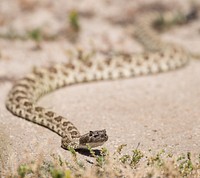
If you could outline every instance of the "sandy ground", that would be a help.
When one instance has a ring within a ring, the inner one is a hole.
[[[164,149],[169,152],[178,153],[189,151],[195,153],[199,153],[200,127],[200,61],[192,60],[189,65],[179,70],[153,76],[146,76],[130,79],[115,81],[110,81],[87,84],[83,84],[61,89],[46,96],[39,101],[40,104],[70,118],[83,134],[89,130],[106,129],[109,136],[109,140],[105,145],[110,151],[114,151],[118,145],[126,143],[128,145],[127,150],[135,149],[140,142],[139,149],[144,150],[152,149],[157,150]],[[120,9],[121,4],[119,0],[113,6],[109,6],[109,11],[102,10],[103,6],[81,3],[77,8],[85,13],[93,9],[94,17],[86,17],[80,20],[82,30],[78,44],[74,45],[63,39],[47,42],[41,42],[42,50],[33,50],[35,44],[32,40],[24,41],[18,40],[12,41],[5,39],[0,39],[0,83],[0,162],[0,173],[2,168],[7,168],[14,169],[18,163],[30,159],[38,159],[42,154],[45,158],[53,154],[59,154],[67,158],[69,157],[69,152],[60,147],[60,137],[47,129],[27,121],[14,116],[5,109],[4,102],[7,94],[13,83],[12,81],[21,77],[35,66],[48,65],[54,62],[59,62],[69,60],[66,51],[75,47],[80,46],[87,49],[95,46],[96,49],[107,49],[111,48],[127,52],[137,52],[142,50],[141,46],[132,38],[125,31],[123,26],[115,25],[108,20],[113,18],[120,11],[124,19],[128,15]],[[200,18],[191,24],[175,28],[162,35],[163,39],[181,44],[190,51],[197,52],[200,50],[200,36],[199,32],[200,26]],[[51,15],[44,4],[40,6],[45,7],[34,10],[32,15],[22,16],[23,13],[19,11],[18,6],[14,3],[12,12],[17,14],[12,23],[15,28],[20,27],[23,21],[23,29],[38,20],[30,20],[36,16],[47,18]],[[54,12],[59,18],[63,15],[58,9],[53,8]],[[10,11],[6,9],[6,2],[2,1],[4,9],[4,15]],[[4,32],[9,25],[10,24],[6,22],[1,26]],[[76,6],[72,4],[66,11]],[[7,20],[9,21],[13,18],[13,13]],[[52,5],[58,7],[63,3]],[[55,25],[56,29],[62,28],[58,25]],[[53,24],[58,22],[53,18]],[[110,1],[105,1],[105,3],[113,3]],[[129,8],[125,4],[124,9]],[[80,154],[79,156],[85,158]]]

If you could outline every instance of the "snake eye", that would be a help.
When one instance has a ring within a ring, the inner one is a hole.
[[[89,136],[93,136],[93,131],[89,131]]]

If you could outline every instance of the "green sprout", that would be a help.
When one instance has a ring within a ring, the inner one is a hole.
[[[69,15],[69,19],[70,25],[74,31],[78,32],[80,29],[79,21],[79,17],[77,11],[73,10],[72,10]]]
[[[41,42],[43,38],[41,30],[39,28],[35,28],[37,29],[34,29],[30,31],[27,32],[28,37],[33,40],[35,41],[36,45],[34,49],[39,50],[37,49],[41,49]]]
[[[34,29],[28,32],[28,36],[33,40],[39,43],[42,39],[42,33],[40,29],[39,28],[35,28],[37,29]]]

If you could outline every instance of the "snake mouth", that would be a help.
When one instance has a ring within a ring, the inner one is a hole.
[[[98,143],[88,143],[85,145],[79,145],[78,149],[88,149],[88,147],[93,148],[95,148],[103,145],[105,142],[100,142]]]

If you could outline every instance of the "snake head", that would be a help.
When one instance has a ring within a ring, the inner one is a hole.
[[[89,145],[92,148],[100,146],[104,144],[108,139],[108,134],[107,136],[106,131],[104,128],[103,130],[93,131],[89,131],[89,133],[87,133],[81,136],[79,140],[79,148],[83,149],[87,149]]]

